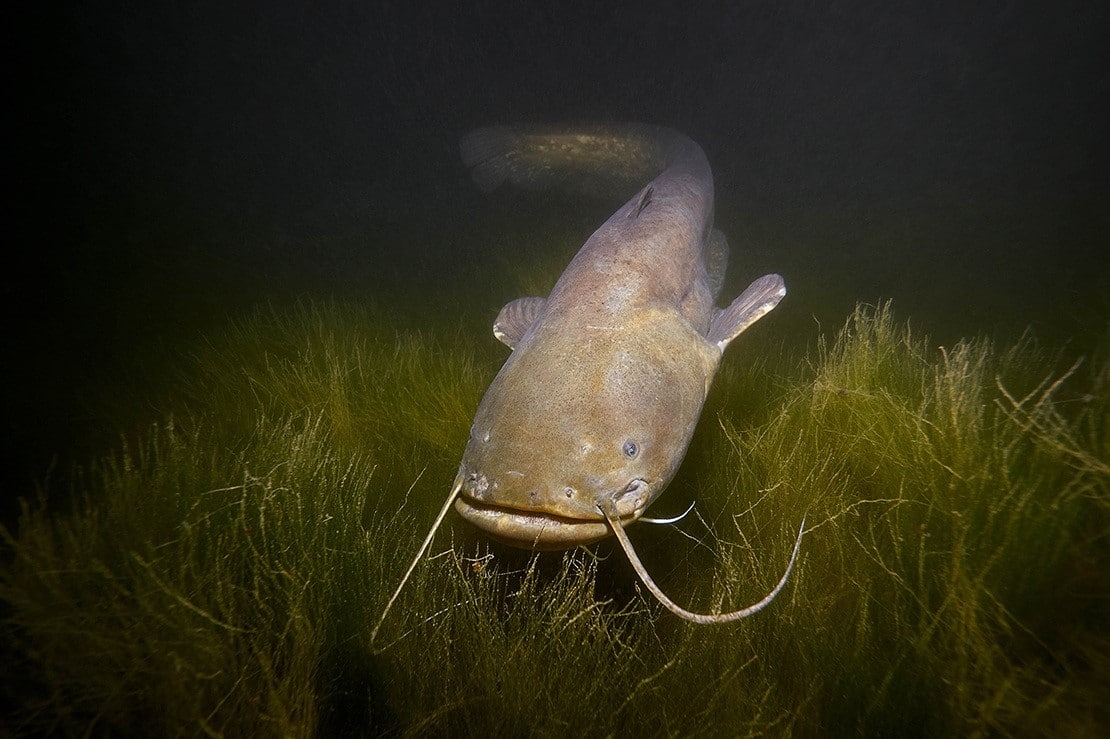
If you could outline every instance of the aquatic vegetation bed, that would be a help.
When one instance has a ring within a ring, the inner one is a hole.
[[[261,310],[197,347],[161,403],[164,422],[85,469],[43,488],[70,494],[66,511],[44,499],[27,503],[17,531],[6,531],[0,590],[9,726],[13,732],[255,735],[521,735],[972,734],[1085,735],[1110,722],[1110,541],[1110,454],[1106,420],[1110,365],[1104,356],[1074,363],[1037,352],[1030,341],[1002,350],[981,339],[938,349],[894,320],[889,308],[859,308],[838,334],[801,358],[729,353],[683,470],[667,496],[696,498],[698,512],[672,529],[635,527],[646,563],[674,597],[727,610],[759,597],[778,577],[804,513],[808,530],[792,581],[771,608],[747,621],[715,627],[683,624],[641,593],[611,545],[535,558],[486,547],[462,527],[440,535],[371,647],[369,632],[450,485],[479,395],[497,367],[478,359],[461,336],[396,335],[374,311],[308,302],[287,313]]]

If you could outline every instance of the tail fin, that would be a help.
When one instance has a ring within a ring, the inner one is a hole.
[[[466,167],[471,170],[472,180],[485,192],[491,192],[513,176],[513,154],[523,146],[519,136],[510,127],[498,126],[477,129],[463,136],[460,142],[461,156]]]
[[[527,189],[562,189],[600,195],[623,194],[643,184],[683,157],[696,156],[704,160],[700,147],[685,136],[671,129],[641,124],[561,128],[515,128],[503,126],[476,129],[462,137],[460,146],[463,162],[470,169],[473,180],[484,191],[491,191],[506,182]]]

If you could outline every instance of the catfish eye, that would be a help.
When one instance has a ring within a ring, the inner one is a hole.
[[[638,446],[634,441],[628,440],[624,442],[622,449],[623,453],[629,458],[635,458],[640,450]]]

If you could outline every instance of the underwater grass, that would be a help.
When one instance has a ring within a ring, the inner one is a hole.
[[[5,653],[19,669],[2,682],[17,710],[8,725],[15,732],[259,735],[542,735],[967,734],[1086,735],[1110,721],[1110,648],[1107,396],[1110,367],[1104,356],[1073,363],[1043,353],[1029,340],[1001,351],[982,338],[938,349],[894,319],[889,307],[859,308],[836,337],[802,357],[727,358],[678,481],[664,497],[695,497],[698,513],[674,528],[638,527],[631,532],[662,587],[692,606],[737,607],[762,594],[780,575],[803,513],[808,530],[792,581],[770,608],[748,621],[713,627],[683,624],[641,593],[610,542],[560,555],[521,556],[444,531],[413,576],[372,651],[368,633],[448,489],[478,398],[497,367],[478,359],[464,337],[393,332],[375,311],[306,301],[287,313],[263,308],[197,348],[163,401],[164,421],[64,483],[74,488],[69,512],[27,502],[18,531],[3,533],[9,555],[0,572]]]
[[[718,452],[738,474],[732,490],[736,500],[717,517],[722,522],[756,490],[788,500],[779,506],[808,511],[812,522],[800,579],[813,572],[826,587],[805,597],[801,583],[794,598],[806,606],[780,615],[797,622],[811,647],[809,671],[839,666],[820,693],[835,724],[902,733],[913,726],[925,733],[1084,733],[1105,719],[1106,678],[1088,656],[1107,653],[1105,567],[1108,493],[1110,478],[1105,430],[1107,365],[1096,362],[1078,384],[1080,364],[1042,376],[1046,362],[1028,341],[1001,353],[980,339],[930,351],[927,342],[894,322],[888,307],[857,311],[833,346],[822,345],[807,377],[788,390],[763,423],[742,430],[724,421]],[[733,516],[751,531],[759,522]]]

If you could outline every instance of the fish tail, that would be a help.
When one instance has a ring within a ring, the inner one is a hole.
[[[624,193],[628,188],[640,186],[682,157],[698,156],[704,161],[704,155],[694,142],[672,129],[642,124],[621,124],[608,126],[583,126],[562,128],[497,126],[476,129],[463,136],[460,142],[461,155],[475,182],[483,191],[491,191],[505,183],[527,189],[557,189],[601,195]]]

